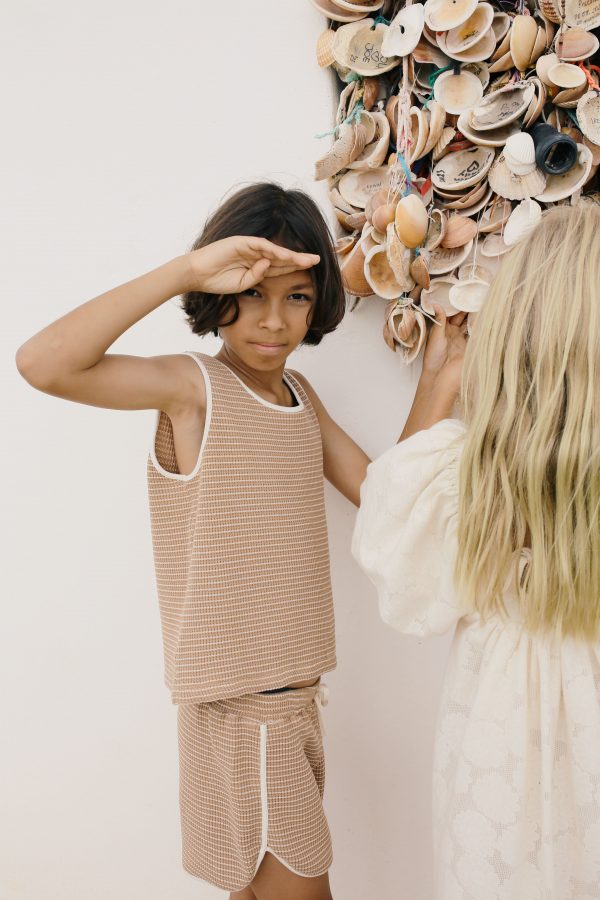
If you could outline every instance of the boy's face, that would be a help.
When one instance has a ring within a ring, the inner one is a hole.
[[[220,328],[220,335],[226,347],[252,368],[265,371],[281,368],[289,355],[302,341],[308,331],[315,301],[315,288],[309,271],[304,270],[268,278],[238,296],[239,308],[239,317],[233,324]]]

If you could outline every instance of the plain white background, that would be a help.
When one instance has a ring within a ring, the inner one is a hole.
[[[326,189],[312,182],[312,163],[328,144],[313,137],[332,126],[335,99],[333,77],[317,68],[313,46],[326,21],[306,0],[232,0],[224,2],[113,0],[83,4],[22,1],[4,9],[0,63],[5,88],[1,211],[4,411],[3,469],[4,557],[0,673],[3,688],[0,781],[0,899],[7,900],[215,900],[226,895],[180,870],[175,712],[162,681],[162,656],[146,500],[145,462],[154,415],[83,408],[33,391],[17,374],[13,353],[29,335],[85,300],[162,262],[188,248],[209,213],[232,185],[267,177],[308,190],[327,209]],[[326,804],[334,840],[333,891],[337,900],[428,900],[431,894],[430,799],[431,745],[447,641],[417,642],[392,632],[379,619],[374,591],[349,556],[354,507],[328,487],[327,495],[340,667],[328,676]],[[414,393],[419,364],[408,370],[381,340],[384,301],[369,299],[317,348],[305,348],[289,361],[307,375],[334,417],[373,456],[397,440]],[[122,337],[113,349],[142,356],[197,348],[214,353],[219,343],[192,336],[174,299]]]

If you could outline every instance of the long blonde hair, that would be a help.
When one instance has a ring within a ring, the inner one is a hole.
[[[483,310],[479,313],[466,354],[461,399],[466,431],[459,475],[458,553],[455,574],[457,587],[467,609],[479,611],[483,618],[504,610],[503,593],[509,583],[514,588],[523,621],[531,631],[556,630],[561,634],[597,638],[600,624],[600,206],[591,200],[573,205],[554,208],[544,213],[540,225],[504,257]],[[519,576],[517,563],[527,545],[531,551]]]

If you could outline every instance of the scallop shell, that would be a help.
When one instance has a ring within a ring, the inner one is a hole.
[[[488,179],[491,187],[501,197],[512,200],[520,200],[538,195],[545,185],[546,181],[546,175],[535,167],[529,173],[520,175],[510,171],[503,154],[501,154],[495,162],[488,174]]]
[[[553,0],[538,0],[538,4],[541,12],[546,19],[553,23],[559,24],[561,21],[561,16],[559,11]]]
[[[459,26],[467,20],[473,13],[477,6],[477,0],[426,0],[425,7],[425,21],[432,31],[446,31]]]
[[[421,199],[415,194],[410,194],[400,200],[396,209],[395,224],[396,232],[400,240],[406,247],[413,248],[422,244],[426,236],[428,228],[428,220],[427,211]]]
[[[453,215],[448,218],[446,225],[446,231],[440,246],[448,249],[459,248],[463,247],[474,239],[477,233],[477,226],[473,220],[465,216]]]
[[[474,106],[480,101],[483,95],[483,87],[478,77],[467,71],[462,71],[456,76],[451,70],[441,74],[436,80],[434,86],[434,97],[444,108],[449,114],[459,114],[465,110]]]
[[[503,237],[506,245],[511,246],[517,243],[525,237],[533,230],[540,220],[542,215],[542,211],[540,206],[534,199],[527,199],[518,204],[510,216],[504,229]]]
[[[371,248],[365,256],[364,265],[364,277],[376,295],[385,299],[393,299],[399,297],[402,293],[402,288],[398,285],[393,271],[388,260],[386,246],[382,244]]]
[[[542,192],[538,192],[534,195],[536,200],[540,200],[545,203],[556,202],[571,196],[579,190],[586,183],[592,167],[592,153],[584,144],[578,144],[578,160],[572,168],[561,175],[553,175],[548,177],[545,188]]]
[[[595,54],[598,49],[600,44],[597,37],[593,34],[581,28],[574,27],[558,33],[555,42],[554,48],[559,58],[564,61],[578,61],[586,59]]]
[[[489,291],[489,284],[482,280],[475,278],[472,278],[459,281],[449,289],[449,301],[456,310],[468,312],[477,312],[483,307]]]
[[[535,147],[532,136],[525,132],[519,132],[509,137],[506,142],[504,150],[504,156],[507,164],[512,173],[517,174],[526,174],[532,171],[535,167]]]
[[[424,6],[420,3],[415,3],[402,9],[391,22],[382,44],[382,51],[388,56],[397,56],[402,57],[412,53],[421,38],[424,22]]]
[[[327,29],[318,36],[316,49],[317,63],[321,68],[325,68],[331,65],[334,61],[334,57],[332,51],[332,46],[335,38],[335,34],[331,29]]]

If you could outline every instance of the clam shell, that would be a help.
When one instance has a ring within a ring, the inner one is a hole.
[[[567,25],[580,28],[588,31],[600,27],[600,3],[596,0],[566,0],[565,7],[565,18]]]
[[[442,156],[447,147],[452,141],[456,133],[455,129],[449,126],[443,128],[441,136],[440,137],[434,147],[432,157],[434,162],[437,162]]]
[[[577,61],[586,59],[595,54],[599,47],[599,42],[597,37],[593,34],[581,28],[574,27],[563,31],[559,31],[555,40],[554,48],[559,58],[564,61]]]
[[[421,251],[415,258],[410,265],[410,273],[416,284],[425,289],[427,289],[430,285],[430,278],[428,266],[428,255],[426,251]]]
[[[396,209],[395,205],[391,203],[387,203],[379,206],[375,210],[372,216],[372,221],[373,227],[381,233],[385,232],[389,223],[394,222]]]
[[[446,31],[459,26],[467,20],[473,13],[477,6],[477,0],[426,0],[425,7],[425,21],[431,30],[436,32],[441,31]]]
[[[390,128],[389,121],[383,112],[374,112],[370,114],[374,122],[375,130],[374,140],[365,147],[360,155],[347,165],[349,169],[364,169],[381,167],[385,160],[388,150],[390,135]]]
[[[507,221],[511,214],[512,210],[512,204],[507,200],[501,200],[499,203],[496,197],[496,201],[486,208],[479,221],[478,227],[480,233],[492,233],[500,230]]]
[[[389,202],[389,192],[385,187],[374,192],[369,198],[365,207],[365,213],[368,221],[372,223],[373,214],[378,207]]]
[[[477,226],[473,220],[465,216],[453,215],[448,218],[446,225],[446,231],[440,246],[448,249],[459,248],[463,247],[474,239],[477,233]]]
[[[367,14],[379,10],[383,5],[384,7],[385,0],[333,0],[334,3],[342,9],[353,11],[359,11]]]
[[[535,94],[535,85],[528,82],[524,81],[514,84],[510,84],[485,96],[477,107],[473,110],[470,121],[472,127],[483,131],[497,128],[518,118],[526,111]]]
[[[473,209],[490,191],[487,181],[484,179],[481,183],[476,185],[466,193],[450,199],[445,199],[441,206],[446,210],[453,210],[451,209],[462,210],[468,216],[473,215]]]
[[[393,299],[399,297],[403,291],[397,282],[393,271],[388,260],[386,246],[382,244],[371,248],[365,256],[364,265],[364,277],[376,295],[385,299]]]
[[[445,67],[449,61],[447,56],[438,48],[437,44],[434,46],[423,37],[422,37],[414,49],[412,55],[415,61],[422,64],[428,64],[433,65],[436,69]]]
[[[451,51],[448,47],[444,32],[439,33],[438,41],[440,48],[452,59],[463,62],[481,62],[488,59],[491,55],[496,45],[494,32],[490,26],[475,44],[461,51]]]
[[[343,198],[352,205],[360,209],[364,209],[370,197],[379,190],[388,188],[390,181],[390,169],[386,166],[372,169],[346,172],[340,179],[338,188]]]
[[[475,278],[460,280],[451,287],[449,291],[449,301],[456,310],[468,312],[477,312],[483,307],[489,291],[489,284],[482,280]]]
[[[539,78],[533,76],[528,80],[535,85],[535,93],[525,114],[523,121],[523,127],[528,128],[535,123],[542,113],[547,97],[547,93],[545,85]]]
[[[410,194],[400,200],[396,208],[395,223],[396,232],[401,242],[408,248],[415,248],[423,243],[428,229],[428,217],[426,208],[421,199],[414,194]]]
[[[547,76],[553,85],[563,88],[573,88],[585,85],[587,80],[585,73],[579,66],[566,62],[560,62],[552,66],[548,71]]]
[[[338,136],[326,154],[315,162],[315,180],[320,181],[335,175],[348,165],[355,145],[356,131],[355,127],[350,124],[342,124],[339,128]]]
[[[434,100],[429,100],[429,132],[426,143],[422,151],[421,156],[425,156],[432,151],[438,142],[442,134],[444,128],[446,117],[446,112],[441,104]]]
[[[518,204],[510,216],[504,229],[503,237],[506,245],[511,246],[517,243],[525,237],[533,230],[540,220],[542,215],[542,211],[540,206],[534,199],[527,199]]]
[[[399,59],[395,57],[386,57],[380,48],[387,31],[387,26],[382,24],[374,25],[374,19],[367,18],[351,24],[341,26],[335,33],[335,39],[331,49],[337,63],[350,69],[360,75],[374,75],[388,71],[399,64]]]
[[[578,87],[569,89],[565,89],[556,94],[553,98],[553,103],[557,106],[564,108],[576,108],[578,101],[587,91],[587,84],[585,83]]]
[[[492,233],[487,235],[481,245],[481,255],[485,257],[497,257],[505,254],[510,250],[509,246],[505,244],[503,238],[500,234]]]
[[[365,109],[369,111],[371,110],[377,101],[379,95],[380,81],[377,77],[371,76],[372,77],[366,76],[363,81],[363,104]]]
[[[492,165],[495,155],[493,149],[482,147],[474,147],[467,150],[449,154],[435,164],[431,173],[432,185],[451,190],[456,190],[476,184],[484,177]]]
[[[465,261],[472,249],[473,241],[471,241],[462,247],[454,248],[446,248],[439,246],[431,252],[429,269],[430,275],[437,275],[446,274],[452,271],[459,266]]]
[[[468,280],[472,278],[476,278],[490,285],[493,279],[493,274],[489,269],[477,264],[474,259],[463,264],[458,270],[458,280],[461,281]]]
[[[558,57],[555,53],[548,53],[539,57],[536,63],[536,72],[542,83],[549,87],[553,85],[549,78],[549,72],[551,68],[559,63],[560,61]]]
[[[485,62],[480,61],[478,62],[467,62],[461,67],[464,72],[469,72],[479,78],[485,91],[490,81],[489,68]]]
[[[447,220],[445,214],[440,210],[435,208],[431,211],[429,225],[425,242],[425,250],[432,251],[437,248],[441,243],[445,234]]]
[[[475,105],[480,101],[483,95],[483,87],[478,77],[467,71],[462,71],[456,76],[451,70],[441,74],[436,80],[434,86],[434,97],[444,108],[449,114],[458,114]]]
[[[583,140],[583,144],[589,149],[592,154],[592,165],[595,166],[600,164],[600,145],[593,143],[595,142],[590,141],[588,137],[584,135]],[[597,202],[599,202],[597,197]]]
[[[410,165],[423,155],[423,151],[428,139],[429,131],[428,117],[425,111],[418,107],[414,106],[410,108],[411,136],[408,158]]]
[[[346,255],[342,258],[340,266],[343,284],[347,292],[354,296],[363,297],[372,295],[373,291],[370,285],[364,275],[364,267],[365,255],[361,240],[355,244],[350,253]]]
[[[423,290],[420,299],[421,306],[425,312],[431,315],[435,315],[434,303],[443,309],[447,316],[453,316],[456,312],[455,307],[450,303],[449,296],[449,289],[458,282],[456,277],[449,275],[431,279],[429,288]]]
[[[356,243],[356,236],[350,235],[346,235],[336,239],[334,247],[336,255],[340,258],[348,254],[352,250]]]
[[[583,95],[577,103],[577,118],[581,130],[586,138],[594,144],[600,145],[600,93],[592,90]]]
[[[457,125],[460,132],[472,143],[479,146],[488,147],[503,147],[510,136],[518,132],[519,128],[517,123],[510,123],[497,129],[479,132],[471,127],[469,111],[465,111],[459,116]]]
[[[538,34],[538,26],[536,20],[531,15],[518,15],[514,17],[510,34],[510,50],[516,67],[523,73],[529,66]]]
[[[405,363],[408,364],[417,357],[425,342],[427,333],[426,322],[422,312],[415,310],[415,325],[411,334],[409,341],[405,342],[408,346],[402,346],[402,355]]]
[[[510,50],[489,65],[489,72],[493,74],[507,72],[513,68],[514,64]]]
[[[402,8],[390,23],[389,28],[382,43],[382,51],[388,56],[397,56],[402,57],[412,53],[421,38],[424,22],[424,7],[420,2]]]
[[[472,14],[462,23],[458,26],[449,30],[446,34],[446,47],[453,52],[461,52],[475,45],[492,26],[494,18],[494,9],[488,2],[479,2]],[[496,42],[494,31],[494,47]]]
[[[411,260],[412,262],[411,250],[405,247],[398,237],[394,225],[390,224],[387,228],[386,233],[386,251],[389,264],[394,274],[397,283],[403,292],[407,292],[411,290],[415,287],[415,282],[410,272]]]
[[[495,11],[493,17],[492,26],[497,42],[501,42],[507,34],[510,28],[512,20],[506,12]]]
[[[535,198],[545,203],[556,202],[571,196],[584,186],[592,168],[592,154],[588,147],[582,144],[578,144],[578,160],[572,168],[563,174],[549,176],[544,190],[535,194]]]

